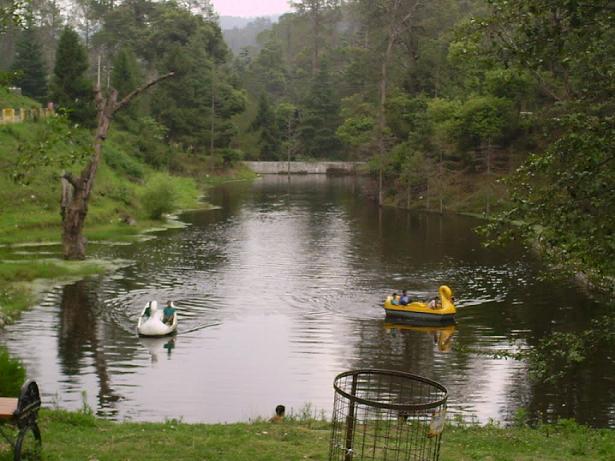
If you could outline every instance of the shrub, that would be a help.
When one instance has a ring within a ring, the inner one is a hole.
[[[136,144],[138,151],[144,162],[158,169],[169,166],[170,161],[172,157],[172,151],[165,141],[167,130],[165,126],[150,117],[143,117],[138,120],[137,127],[139,135]]]
[[[160,219],[164,213],[169,213],[175,208],[177,200],[177,190],[172,177],[160,174],[152,177],[147,183],[141,198],[143,207],[148,216],[153,219]]]
[[[7,397],[18,397],[26,376],[25,371],[20,362],[10,357],[7,350],[3,348],[0,348],[0,396]]]
[[[221,150],[221,153],[223,160],[225,166],[230,167],[243,159],[243,153],[241,150],[229,148],[224,148],[226,149]]]
[[[126,153],[116,148],[108,145],[105,149],[104,158],[107,165],[116,171],[123,173],[132,178],[140,179],[144,176],[143,168],[139,162]]]

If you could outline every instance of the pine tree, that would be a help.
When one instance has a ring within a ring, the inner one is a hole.
[[[266,93],[262,92],[260,96],[259,101],[257,114],[252,124],[252,129],[260,129],[260,136],[259,143],[261,148],[260,153],[261,160],[278,160],[280,152],[280,139],[275,114],[272,108]]]
[[[139,86],[142,81],[141,74],[137,60],[134,53],[130,48],[124,47],[118,53],[113,61],[113,68],[111,78],[111,87],[117,90],[120,98],[124,97]],[[139,114],[141,105],[139,99],[132,104],[124,109],[123,113],[118,114],[117,120],[121,123],[126,124],[127,119],[133,119]]]
[[[305,114],[301,123],[299,136],[305,154],[316,157],[333,157],[339,150],[341,145],[336,135],[336,131],[340,123],[339,112],[340,108],[338,99],[334,92],[327,66],[321,63],[319,72],[314,79],[305,106]]]
[[[77,33],[69,27],[66,27],[61,34],[57,50],[53,76],[50,88],[50,97],[57,106],[68,110],[70,119],[75,122],[91,127],[95,124],[96,109],[94,105],[92,84],[84,75],[88,67],[86,50],[81,44]]]
[[[16,55],[11,71],[18,73],[18,76],[15,82],[21,89],[23,95],[30,97],[42,103],[46,103],[47,93],[46,70],[42,57],[42,48],[33,29],[29,27],[23,31],[17,46]]]

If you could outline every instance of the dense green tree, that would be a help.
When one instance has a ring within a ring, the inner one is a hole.
[[[206,7],[208,2],[184,3],[180,6],[169,2],[156,3],[148,0],[128,0],[117,7],[105,17],[103,28],[94,38],[94,44],[114,50],[127,45],[136,55],[145,74],[166,72],[172,70],[176,72],[174,78],[164,82],[152,93],[147,105],[154,119],[165,127],[166,138],[172,142],[181,144],[192,150],[203,152],[217,148],[226,148],[237,131],[230,118],[245,109],[245,96],[238,86],[239,82],[227,63],[228,50],[223,40],[221,31],[213,16],[194,15],[190,10],[200,5]]]
[[[111,85],[118,93],[120,97],[124,97],[139,86],[142,82],[141,70],[134,54],[131,49],[124,47],[118,52],[113,61],[111,77]],[[142,111],[140,101],[136,101],[117,116],[117,121],[125,125],[132,119],[136,118]]]
[[[277,39],[272,36],[267,41],[254,60],[250,68],[249,78],[247,82],[253,92],[260,92],[265,91],[276,98],[280,98],[286,94],[287,86],[287,77],[282,54],[282,49]]]
[[[343,121],[338,128],[336,133],[341,142],[346,146],[348,156],[354,158],[359,154],[370,150],[373,146],[375,137],[376,117],[376,108],[371,104],[363,102],[359,94],[355,96],[342,99],[341,117]]]
[[[67,26],[62,33],[59,41],[53,75],[50,86],[50,98],[57,106],[67,110],[72,121],[91,127],[95,124],[95,114],[93,84],[85,76],[88,66],[87,54],[76,32]]]
[[[522,223],[519,227],[508,228],[499,221],[490,226],[498,236],[519,234],[523,237],[540,243],[548,256],[561,267],[572,271],[583,270],[596,282],[612,287],[612,277],[615,273],[615,264],[612,256],[615,252],[615,193],[615,116],[615,106],[612,96],[615,92],[614,66],[615,44],[615,11],[608,0],[589,2],[572,2],[561,0],[523,0],[516,2],[493,0],[490,14],[474,23],[476,32],[490,31],[491,40],[478,41],[481,52],[508,65],[527,70],[545,99],[539,112],[545,137],[546,149],[535,152],[509,181],[512,191],[513,207],[501,217]]]
[[[340,5],[340,0],[300,0],[290,2],[299,14],[304,15],[309,18],[311,29],[311,39],[312,75],[316,76],[319,71],[319,66],[321,62],[321,52],[323,36],[323,30],[327,24],[328,13],[336,11]]]
[[[162,63],[163,67],[177,72],[176,78],[163,83],[154,94],[152,102],[153,115],[168,128],[168,134],[171,140],[182,143],[187,146],[193,148],[209,146],[211,139],[210,127],[212,118],[211,105],[213,74],[213,63],[208,58],[202,46],[195,42],[185,47],[175,45]]]
[[[11,70],[17,73],[15,84],[21,87],[22,93],[42,103],[46,103],[47,91],[46,71],[44,62],[42,58],[42,50],[35,31],[31,26],[23,30],[20,40],[17,45],[17,51]]]
[[[281,102],[276,108],[276,122],[280,133],[283,145],[282,146],[286,159],[290,161],[297,149],[297,136],[299,124],[299,111],[297,106],[288,102]]]
[[[113,88],[117,90],[120,97],[126,96],[129,93],[138,87],[142,80],[141,72],[136,57],[130,48],[124,47],[118,52],[113,61],[113,66],[111,77],[111,84]]]
[[[279,160],[281,149],[280,133],[276,121],[276,116],[266,93],[262,92],[259,100],[257,113],[252,125],[252,129],[260,131],[259,141],[260,147],[260,160]]]
[[[304,112],[300,127],[300,138],[303,152],[310,156],[324,158],[334,158],[339,152],[341,145],[336,133],[338,127],[340,123],[340,107],[338,98],[335,93],[327,65],[323,63],[317,75],[313,80],[308,97],[304,105]]]

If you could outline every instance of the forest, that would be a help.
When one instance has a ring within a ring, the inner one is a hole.
[[[3,0],[0,53],[0,85],[20,87],[23,94],[45,105],[51,100],[66,118],[66,124],[88,130],[96,127],[95,82],[105,91],[114,87],[121,97],[148,81],[172,71],[175,75],[152,88],[117,115],[115,128],[136,136],[135,157],[156,170],[174,170],[177,151],[217,168],[241,160],[334,159],[366,161],[374,183],[367,196],[383,205],[444,211],[470,211],[490,219],[482,229],[491,242],[516,238],[540,248],[548,261],[571,273],[583,272],[597,285],[613,290],[615,244],[615,120],[615,9],[609,0],[459,0],[304,0],[291,2],[294,11],[272,23],[268,20],[246,26],[251,41],[256,34],[256,44],[228,47],[212,6],[208,1],[90,0],[33,0],[22,4]]]

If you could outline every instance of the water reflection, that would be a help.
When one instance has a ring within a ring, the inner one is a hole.
[[[279,402],[299,410],[307,401],[328,414],[331,408],[333,377],[340,372],[353,368],[386,368],[413,372],[442,381],[450,390],[450,411],[464,416],[509,421],[520,406],[537,417],[573,416],[584,423],[615,427],[615,368],[610,353],[597,353],[558,386],[529,384],[527,363],[493,357],[496,351],[533,347],[549,333],[582,331],[607,308],[589,300],[568,281],[540,281],[537,262],[521,248],[485,249],[471,229],[477,222],[470,218],[376,208],[359,196],[361,182],[352,178],[270,177],[252,184],[236,183],[213,189],[210,198],[220,208],[186,213],[183,218],[190,226],[159,233],[158,238],[129,246],[93,246],[97,257],[132,259],[135,263],[112,275],[88,280],[51,291],[44,302],[2,333],[0,341],[25,362],[29,375],[39,380],[46,402],[73,409],[81,407],[82,389],[98,414],[117,419],[160,420],[171,418],[207,422],[237,421],[267,415]],[[458,305],[457,326],[446,329],[422,329],[385,322],[382,301],[387,294],[406,288],[415,297],[428,298],[444,283],[453,288]],[[181,317],[178,338],[145,340],[137,337],[134,328],[143,305],[150,299],[174,299]]]
[[[176,337],[152,338],[147,338],[143,337],[138,340],[149,352],[153,364],[158,362],[161,356],[165,357],[167,359],[171,359],[172,352],[176,345]]]
[[[433,339],[433,344],[437,347],[438,351],[447,353],[452,350],[453,341],[453,337],[456,329],[456,325],[440,326],[417,326],[400,322],[386,322],[383,327],[393,336],[407,332],[416,332],[428,335]]]
[[[89,290],[86,282],[78,282],[74,284],[65,286],[62,290],[59,315],[58,351],[63,374],[68,377],[80,374],[86,362],[91,361],[93,365],[98,381],[97,402],[97,415],[112,416],[118,414],[114,404],[122,397],[112,388],[105,351],[105,344],[108,339],[104,336],[105,326],[96,310],[95,291]]]

